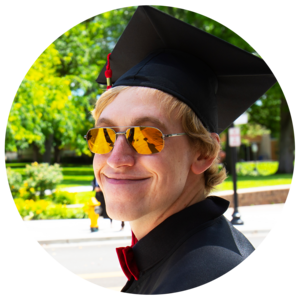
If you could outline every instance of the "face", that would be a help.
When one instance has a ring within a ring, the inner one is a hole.
[[[160,218],[187,193],[188,189],[187,179],[190,174],[194,151],[186,135],[178,137],[165,138],[165,147],[161,152],[149,155],[138,154],[127,142],[124,135],[118,136],[113,149],[110,153],[100,155],[95,153],[94,162],[94,171],[105,198],[107,211],[110,217],[117,220],[130,221],[150,218]],[[119,127],[114,131],[125,131],[127,126],[148,126],[157,127],[165,134],[179,133],[183,132],[180,120],[175,120],[172,114],[170,120],[167,116],[167,108],[161,106],[155,96],[138,89],[129,89],[123,91],[104,109],[97,122],[97,127]]]

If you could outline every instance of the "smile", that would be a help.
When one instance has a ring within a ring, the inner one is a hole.
[[[147,178],[133,178],[122,176],[123,177],[116,176],[118,177],[107,177],[105,174],[104,176],[106,181],[111,184],[131,184],[140,183],[145,181],[149,179],[149,177]]]

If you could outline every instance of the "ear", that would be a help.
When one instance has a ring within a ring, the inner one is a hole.
[[[195,154],[194,160],[191,166],[191,171],[195,174],[197,175],[200,174],[204,172],[211,166],[215,159],[217,155],[215,156],[203,158],[203,157],[201,154],[201,149],[199,149]],[[220,139],[218,134],[214,133],[211,133],[211,136],[214,138],[220,143]]]

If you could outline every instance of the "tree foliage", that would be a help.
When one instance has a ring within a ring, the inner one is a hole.
[[[99,84],[95,81],[98,76],[101,69],[106,62],[107,55],[112,51],[118,39],[128,23],[136,7],[128,7],[107,12],[93,17],[77,25],[59,37],[54,43],[55,46],[61,55],[61,63],[58,69],[60,76],[72,75],[72,90],[82,99],[88,98],[89,103],[94,104],[98,95],[102,93],[105,87],[99,88]]]
[[[60,76],[57,71],[58,68],[61,64],[60,54],[56,49],[54,44],[51,44],[41,55],[32,66],[26,75],[18,90],[11,109],[9,117],[6,135],[6,151],[13,151],[26,148],[31,144],[35,144],[39,148],[41,153],[45,152],[45,143],[48,138],[52,136],[57,146],[62,148],[67,145],[71,145],[80,153],[85,150],[85,145],[78,136],[78,132],[82,130],[86,121],[86,105],[79,105],[76,97],[72,96],[70,85],[72,76]]]
[[[83,136],[94,123],[90,112],[97,98],[103,92],[95,81],[101,68],[105,63],[107,54],[111,51],[136,8],[125,8],[104,13],[84,21],[63,34],[47,48],[31,67],[20,86],[12,106],[8,122],[6,138],[6,151],[16,151],[33,145],[38,148],[40,153],[51,152],[53,146],[56,152],[65,147],[76,151],[77,155],[84,153],[90,155],[89,151]]]
[[[60,63],[59,54],[53,45],[50,45],[32,66],[26,75],[19,88],[11,109],[9,117],[6,138],[6,147],[10,150],[14,151],[18,148],[26,148],[30,144],[34,142],[44,151],[44,145],[45,137],[53,130],[51,121],[54,115],[63,108],[71,93],[69,87],[69,80],[62,78],[56,76],[55,71],[56,66]]]
[[[277,82],[271,89],[267,91],[265,95],[262,96],[260,100],[255,103],[248,109],[249,121],[251,123],[255,123],[260,124],[264,126],[269,129],[270,129],[272,137],[279,138],[280,134],[280,108],[281,100],[284,96],[282,90]]]

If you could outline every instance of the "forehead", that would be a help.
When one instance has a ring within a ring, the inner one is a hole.
[[[135,88],[133,89],[128,89],[121,92],[102,112],[97,122],[96,126],[124,126],[147,125],[158,125],[155,127],[162,127],[169,128],[173,123],[177,124],[177,120],[171,115],[169,119],[168,108],[167,106],[162,104],[161,100],[153,90]]]

